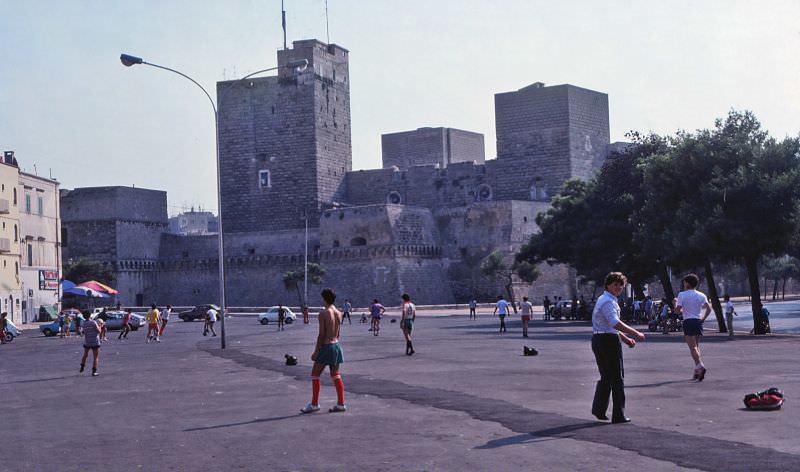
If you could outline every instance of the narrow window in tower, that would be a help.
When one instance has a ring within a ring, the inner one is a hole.
[[[270,171],[268,170],[260,170],[258,174],[259,178],[259,184],[262,189],[265,188],[271,188],[271,178]]]

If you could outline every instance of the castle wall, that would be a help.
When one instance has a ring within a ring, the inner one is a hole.
[[[483,163],[485,159],[484,139],[482,134],[450,128],[439,127],[435,128],[425,127],[411,131],[383,134],[381,139],[383,168],[389,168],[395,166],[401,169],[422,165],[437,165],[441,167],[446,167],[451,164],[460,162]]]
[[[293,42],[293,49],[278,51],[278,64],[283,65],[292,60],[306,58],[310,67],[299,73],[286,68],[280,70],[279,76],[217,83],[220,112],[220,144],[223,230],[227,233],[266,231],[303,228],[304,222],[297,216],[306,211],[313,226],[317,226],[320,208],[343,201],[345,173],[351,169],[350,119],[347,51],[337,46],[311,40]]]
[[[569,86],[570,151],[572,167],[571,172],[572,178],[591,179],[601,167],[605,159],[610,142],[608,96],[605,94],[577,87]]]

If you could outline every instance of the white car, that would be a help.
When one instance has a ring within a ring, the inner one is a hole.
[[[278,306],[273,306],[266,312],[260,313],[258,316],[258,320],[261,324],[266,325],[270,323],[277,323],[278,319]],[[284,306],[285,314],[285,323],[290,324],[294,322],[296,318],[296,316],[288,307]]]

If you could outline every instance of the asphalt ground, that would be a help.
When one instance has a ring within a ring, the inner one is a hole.
[[[800,443],[797,439],[798,413],[791,394],[800,390],[798,363],[800,337],[787,334],[764,337],[708,335],[702,345],[708,375],[702,383],[691,381],[692,363],[681,335],[652,334],[634,349],[624,349],[628,414],[634,423],[616,426],[596,421],[589,413],[594,383],[598,377],[589,343],[591,329],[586,323],[535,321],[529,339],[521,339],[519,318],[511,318],[508,334],[497,334],[497,319],[482,313],[476,322],[461,315],[419,317],[415,325],[415,356],[405,356],[400,324],[384,321],[380,336],[374,336],[356,319],[341,330],[345,360],[342,369],[349,411],[342,413],[326,413],[337,397],[326,373],[323,377],[322,412],[302,416],[298,411],[310,400],[310,358],[317,326],[297,323],[280,332],[249,317],[227,319],[228,349],[219,350],[219,338],[202,337],[200,323],[172,322],[162,343],[144,343],[144,331],[133,332],[125,343],[114,340],[102,347],[100,377],[77,373],[82,343],[79,339],[44,338],[31,331],[0,348],[0,398],[4,399],[0,425],[3,471],[410,471],[568,471],[629,470],[800,471]],[[789,398],[781,411],[755,412],[743,409],[743,395],[772,386],[783,388]],[[537,347],[540,356],[522,357],[522,345]],[[299,357],[300,366],[284,366],[285,352]]]

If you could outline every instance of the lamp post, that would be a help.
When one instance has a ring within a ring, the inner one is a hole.
[[[142,58],[126,54],[121,54],[120,59],[121,63],[127,67],[135,65],[146,65],[175,73],[189,80],[202,90],[208,99],[213,109],[215,124],[215,140],[216,162],[219,233],[218,232],[219,276],[220,306],[221,313],[220,338],[222,350],[226,348],[225,314],[226,310],[225,285],[223,227],[223,217],[221,207],[221,186],[219,134],[219,116],[217,105],[204,87],[191,77],[181,72],[171,68],[144,61]],[[308,59],[288,61],[286,64],[257,71],[247,75],[236,81],[231,82],[228,86],[232,84],[259,74],[284,68],[296,69],[300,71],[304,70],[308,65]]]

